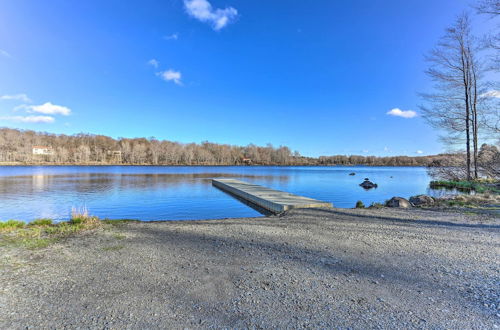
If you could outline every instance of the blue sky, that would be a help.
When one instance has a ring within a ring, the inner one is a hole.
[[[2,0],[0,4],[0,126],[69,134],[84,132],[121,137],[153,137],[183,142],[208,141],[240,145],[259,144],[285,145],[308,156],[339,154],[406,155],[433,154],[443,151],[436,134],[418,114],[418,92],[429,90],[430,84],[423,72],[426,66],[423,55],[432,48],[445,29],[471,2],[462,0],[310,1],[288,0],[262,1],[234,0],[149,0],[135,1]],[[475,17],[478,26],[483,26],[486,19]]]

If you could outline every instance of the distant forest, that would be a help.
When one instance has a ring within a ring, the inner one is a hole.
[[[324,156],[317,158],[301,156],[297,151],[293,152],[286,146],[273,147],[272,145],[258,146],[252,144],[245,146],[237,146],[204,142],[200,144],[192,143],[187,144],[151,138],[122,138],[114,139],[108,136],[87,134],[66,135],[5,128],[0,128],[0,162],[6,164],[94,164],[158,165],[357,165],[380,166],[430,166],[449,165],[456,155],[445,154],[413,157],[405,156],[382,157],[350,155]],[[46,154],[36,154],[34,148],[45,148]]]

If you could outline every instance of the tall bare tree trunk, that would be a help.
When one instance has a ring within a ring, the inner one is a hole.
[[[474,173],[474,178],[478,180],[478,151],[479,153],[478,146],[478,126],[479,128],[478,122],[477,99],[477,79],[476,75],[475,66],[472,66],[473,82],[474,89],[473,94],[473,102],[472,106],[473,120],[473,151]]]
[[[468,60],[465,52],[465,48],[463,43],[461,39],[460,45],[462,69],[463,85],[464,89],[465,111],[465,120],[466,142],[466,160],[467,180],[470,181],[471,179],[471,169],[470,140],[470,97],[469,73],[469,69]]]

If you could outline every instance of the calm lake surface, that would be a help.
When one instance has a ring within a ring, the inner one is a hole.
[[[211,185],[211,178],[234,178],[317,199],[331,202],[337,207],[352,208],[359,199],[366,205],[376,202],[382,202],[394,196],[408,197],[418,194],[440,195],[445,192],[427,188],[430,180],[425,168],[415,167],[258,167],[179,167],[155,166],[0,166],[0,220],[16,219],[28,221],[43,217],[59,220],[68,220],[72,207],[86,207],[92,215],[113,219],[166,220],[204,219],[262,216],[258,212]],[[365,177],[378,184],[379,188],[366,191],[359,186]],[[348,175],[355,171],[355,176]]]

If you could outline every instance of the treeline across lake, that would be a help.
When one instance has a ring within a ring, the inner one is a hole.
[[[238,146],[205,142],[199,144],[193,143],[187,144],[151,138],[121,138],[115,139],[107,136],[87,134],[66,135],[5,128],[0,128],[0,163],[7,164],[112,164],[137,165],[358,165],[381,166],[424,166],[444,164],[449,165],[454,155],[442,155],[413,157],[405,156],[384,157],[364,156],[325,156],[314,158],[301,156],[297,151],[293,152],[286,146],[274,147],[269,144],[265,146],[257,146],[252,144],[245,146]]]

